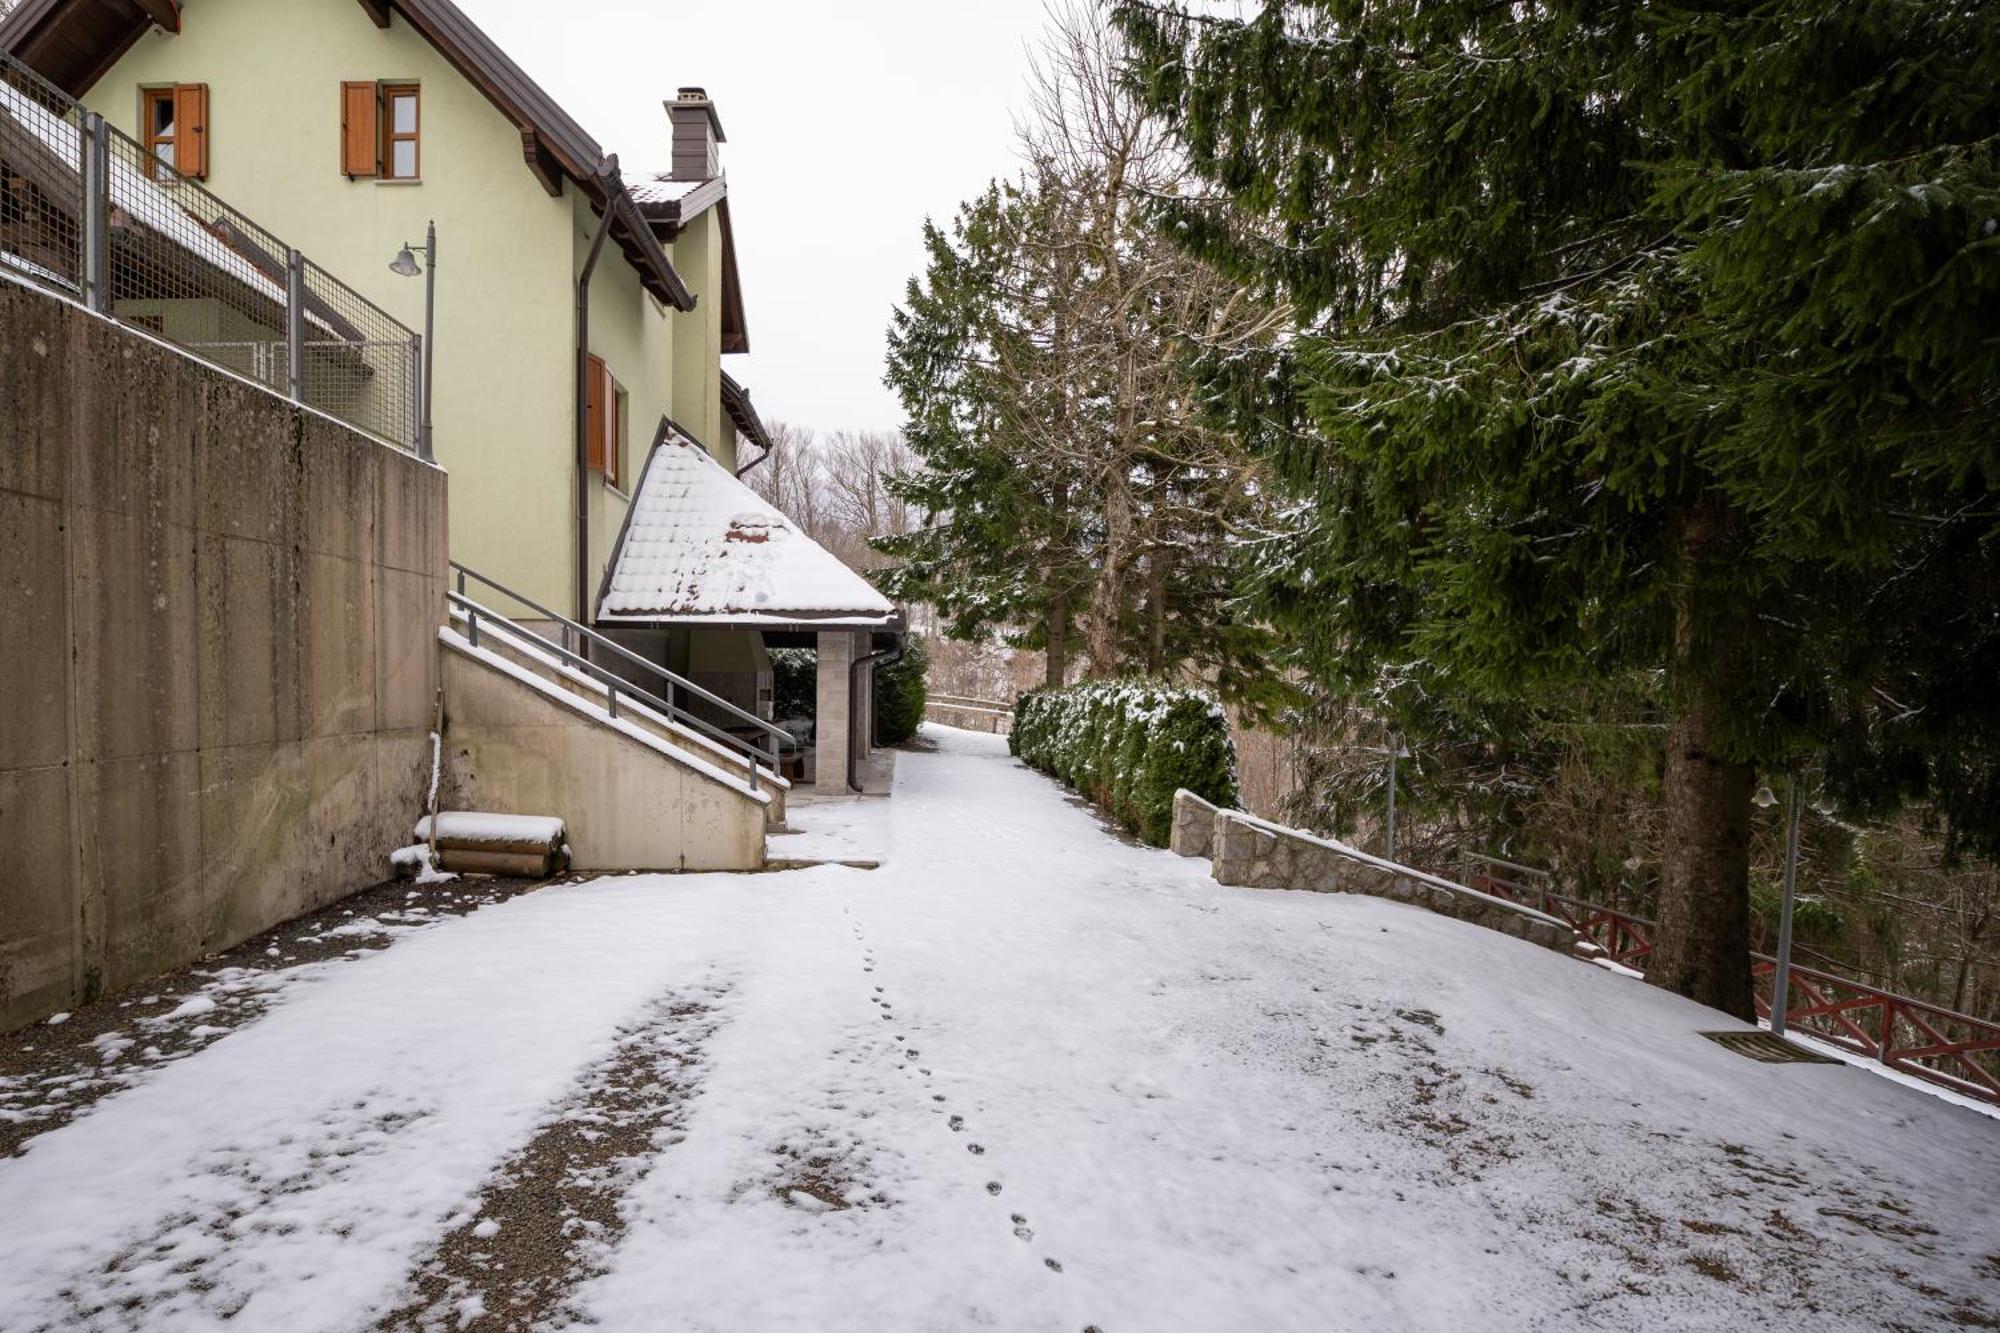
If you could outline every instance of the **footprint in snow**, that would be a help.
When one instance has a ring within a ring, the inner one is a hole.
[[[963,1131],[965,1121],[963,1116],[955,1114],[949,1117],[948,1124],[951,1130],[955,1132]]]

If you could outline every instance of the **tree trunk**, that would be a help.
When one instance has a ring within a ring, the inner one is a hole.
[[[1687,688],[1689,701],[1669,729],[1664,777],[1665,839],[1656,937],[1646,967],[1647,982],[1748,1021],[1754,1021],[1749,951],[1748,889],[1754,768],[1720,754],[1724,698],[1728,696],[1734,647],[1742,632],[1730,605],[1703,603],[1700,573],[1709,562],[1728,559],[1734,516],[1721,494],[1710,491],[1690,506],[1680,519],[1681,564],[1675,634],[1675,673]]]
[[[1066,683],[1067,665],[1068,597],[1059,593],[1051,597],[1047,611],[1045,655],[1045,686],[1058,687]]]
[[[1754,1020],[1748,940],[1748,883],[1751,801],[1756,776],[1751,766],[1727,760],[1714,753],[1715,708],[1705,701],[1683,712],[1669,731],[1664,785],[1666,837],[1656,939],[1646,966],[1646,981],[1746,1020]]]
[[[1121,665],[1121,626],[1131,525],[1130,479],[1122,459],[1115,459],[1107,469],[1104,499],[1105,534],[1098,576],[1092,592],[1087,640],[1091,676],[1101,678],[1116,675]]]
[[[1150,634],[1148,646],[1147,668],[1150,675],[1159,675],[1164,668],[1166,655],[1166,598],[1168,553],[1163,549],[1156,548],[1148,557],[1148,608],[1150,616]]]

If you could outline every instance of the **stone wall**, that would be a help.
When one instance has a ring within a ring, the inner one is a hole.
[[[1179,855],[1210,858],[1215,879],[1224,885],[1331,892],[1355,892],[1404,902],[1568,954],[1575,944],[1575,934],[1567,925],[1540,912],[1366,854],[1341,844],[1216,807],[1183,789],[1175,797],[1172,849]]]
[[[426,789],[445,566],[445,476],[438,470],[34,290],[0,281],[0,1029],[15,1026],[220,948],[383,878],[388,851],[404,842]]]

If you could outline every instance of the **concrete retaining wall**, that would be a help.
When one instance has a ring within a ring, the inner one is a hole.
[[[764,866],[766,803],[711,779],[646,740],[604,722],[594,709],[558,686],[507,671],[457,642],[446,642],[443,655],[448,763],[444,807],[561,816],[568,826],[573,868],[580,870],[747,870]]]
[[[1354,892],[1392,899],[1472,923],[1567,954],[1574,946],[1575,934],[1567,925],[1542,913],[1363,853],[1347,846],[1212,805],[1185,789],[1176,793],[1171,847],[1178,855],[1210,858],[1216,880],[1225,885],[1332,892]]]
[[[426,787],[445,565],[445,476],[439,471],[37,292],[0,281],[0,849],[0,1028],[13,1027],[239,940],[383,878],[388,851],[404,842]]]

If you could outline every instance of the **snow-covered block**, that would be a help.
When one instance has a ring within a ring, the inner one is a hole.
[[[523,850],[559,846],[564,840],[566,828],[564,820],[558,817],[481,812],[449,811],[437,815],[437,844],[441,847],[518,847]],[[432,817],[426,815],[415,826],[414,837],[426,843],[431,840]]]
[[[1195,858],[1210,858],[1213,854],[1217,806],[1183,787],[1175,791],[1170,846],[1176,855]]]

